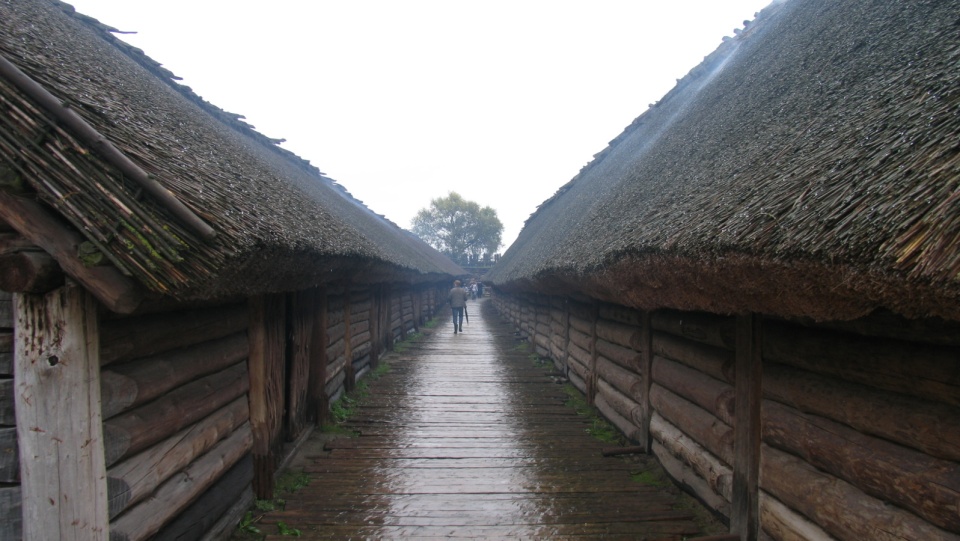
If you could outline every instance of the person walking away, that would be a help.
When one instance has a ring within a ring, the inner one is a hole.
[[[453,287],[450,291],[448,297],[448,301],[451,307],[454,327],[454,333],[463,332],[462,326],[465,308],[468,294],[466,290],[461,287],[461,282],[456,280]]]

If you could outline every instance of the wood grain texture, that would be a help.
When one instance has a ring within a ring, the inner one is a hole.
[[[24,538],[29,539],[106,539],[108,535],[106,474],[101,426],[99,376],[97,309],[94,299],[78,285],[69,284],[46,295],[14,295],[19,330],[15,344],[16,408],[17,431],[21,457],[21,485],[24,502]]]

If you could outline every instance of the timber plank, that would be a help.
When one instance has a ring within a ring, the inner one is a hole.
[[[536,365],[525,350],[519,350],[511,326],[497,322],[490,305],[483,301],[471,305],[472,321],[455,337],[447,324],[430,331],[423,340],[383,358],[391,370],[370,385],[369,392],[344,427],[361,435],[333,438],[314,432],[289,468],[307,475],[312,479],[307,487],[282,495],[286,508],[264,514],[257,524],[269,539],[280,539],[277,523],[299,529],[304,539],[385,538],[487,538],[680,539],[705,534],[693,520],[690,510],[677,508],[678,492],[675,488],[645,484],[632,479],[632,474],[649,469],[654,461],[648,457],[602,457],[601,449],[610,445],[589,436],[590,421],[565,404],[568,399],[553,365]]]

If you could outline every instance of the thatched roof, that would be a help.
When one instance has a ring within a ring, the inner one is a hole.
[[[188,227],[96,152],[6,79],[0,77],[0,170],[25,180],[41,201],[55,209],[116,266],[153,291],[184,299],[295,290],[334,280],[415,282],[465,273],[459,267],[411,235],[369,209],[317,169],[254,130],[239,117],[205,102],[142,52],[114,38],[111,29],[55,0],[0,1],[0,54],[72,110],[212,227],[217,237],[209,241]]]
[[[788,0],[770,5],[736,37],[727,40],[621,134],[556,195],[541,205],[488,279],[505,290],[573,291],[642,308],[668,307],[726,313],[756,312],[785,316],[843,320],[883,308],[912,317],[939,316],[960,320],[960,26],[960,4],[957,0],[861,2],[822,0]]]

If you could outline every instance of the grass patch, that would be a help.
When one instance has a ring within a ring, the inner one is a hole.
[[[257,525],[267,513],[285,510],[286,501],[282,496],[295,492],[307,486],[311,479],[304,471],[285,471],[278,476],[275,481],[275,487],[272,499],[259,499],[254,502],[253,508],[242,517],[231,539],[236,541],[247,540],[261,540],[267,534]],[[278,533],[284,536],[301,536],[300,531],[295,528],[290,528],[282,523],[277,523]]]
[[[626,439],[616,427],[603,418],[598,410],[587,403],[586,398],[578,389],[567,382],[564,386],[564,390],[567,396],[565,405],[574,409],[577,414],[590,420],[590,427],[586,429],[587,433],[601,442],[622,445],[626,443]]]
[[[649,486],[661,488],[671,486],[671,483],[665,479],[657,472],[649,470],[643,470],[645,471],[631,472],[631,479],[636,482]]]

